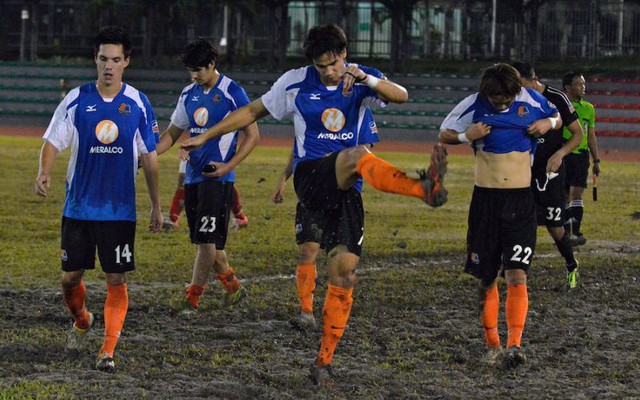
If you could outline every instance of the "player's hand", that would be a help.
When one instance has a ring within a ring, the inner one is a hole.
[[[276,204],[279,204],[283,202],[284,198],[284,192],[286,183],[286,179],[283,175],[277,183],[275,191],[272,197],[272,201]]]
[[[555,152],[549,159],[547,163],[546,171],[549,172],[557,172],[560,167],[561,167],[563,160],[563,155],[559,152]]]
[[[593,165],[592,170],[593,175],[598,176],[599,176],[600,172],[600,164],[599,162],[595,162]]]
[[[179,159],[184,161],[188,161],[190,157],[189,156],[189,152],[183,148],[179,148],[177,154]]]
[[[192,150],[201,146],[206,142],[206,138],[204,138],[204,135],[199,135],[197,136],[191,137],[184,140],[181,144],[181,148],[187,151],[188,151]]]
[[[490,133],[491,126],[481,122],[479,122],[470,126],[469,129],[465,132],[467,137],[470,142],[480,139],[486,136]]]
[[[365,72],[358,68],[358,64],[350,64],[342,75],[343,85],[342,94],[347,93],[353,86],[356,82],[360,82],[366,79],[367,75]]]
[[[161,231],[163,224],[163,216],[161,211],[159,207],[152,207],[151,211],[149,229],[152,233],[157,233]]]
[[[535,137],[541,136],[547,133],[552,127],[551,122],[549,118],[543,118],[536,121],[530,125],[527,129],[527,133]]]
[[[218,178],[223,176],[231,172],[231,168],[228,164],[224,163],[217,162],[211,161],[208,165],[213,165],[215,168],[213,172],[202,172],[202,175],[208,178]]]
[[[39,174],[35,182],[35,190],[36,194],[43,197],[47,197],[48,193],[48,190],[50,186],[50,176],[45,174]]]

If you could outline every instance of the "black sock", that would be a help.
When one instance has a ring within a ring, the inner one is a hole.
[[[572,247],[568,234],[565,230],[565,233],[559,241],[554,241],[560,253],[564,258],[566,262],[568,272],[572,271],[577,267]]]
[[[575,218],[575,222],[573,224],[573,234],[577,236],[582,236],[581,229],[581,223],[583,215],[584,207],[582,206],[574,206],[573,209],[573,217]]]

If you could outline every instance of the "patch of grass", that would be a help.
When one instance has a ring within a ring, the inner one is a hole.
[[[60,215],[64,201],[64,184],[68,152],[62,153],[54,166],[51,194],[47,199],[38,198],[33,192],[33,181],[36,175],[38,154],[42,142],[36,139],[0,138],[0,166],[3,170],[0,193],[3,206],[1,213],[0,236],[4,242],[12,245],[0,248],[5,281],[14,286],[49,285],[57,281],[60,272],[58,259]],[[461,260],[465,244],[466,220],[473,181],[473,158],[465,156],[450,156],[450,167],[446,180],[450,201],[443,207],[434,210],[416,199],[382,193],[365,184],[363,192],[366,214],[366,224],[363,254],[364,263],[387,258],[422,257],[450,255]],[[288,148],[258,148],[238,170],[237,185],[241,193],[244,208],[251,221],[249,229],[231,232],[226,248],[231,263],[241,276],[269,276],[280,273],[293,274],[297,246],[294,237],[295,194],[289,181],[284,204],[276,205],[270,201],[275,183],[287,158]],[[586,195],[585,202],[584,230],[589,239],[632,243],[640,241],[640,221],[631,217],[637,211],[637,200],[640,196],[640,173],[636,165],[622,163],[610,164],[604,163],[599,185],[600,200],[595,203]],[[189,282],[195,249],[189,241],[185,217],[179,231],[154,235],[146,232],[149,205],[144,180],[140,175],[138,185],[138,225],[136,249],[137,268],[130,280],[137,282]],[[161,195],[165,212],[175,189],[178,161],[171,153],[161,157]],[[401,153],[382,153],[382,157],[409,172],[423,167],[424,155]],[[540,246],[544,249],[553,246],[541,228]],[[99,265],[96,273],[88,273],[88,279],[102,280]]]

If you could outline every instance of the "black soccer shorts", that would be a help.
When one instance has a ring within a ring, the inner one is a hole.
[[[207,180],[193,185],[185,185],[185,210],[187,217],[190,233],[191,242],[195,244],[203,244],[214,243],[217,250],[223,250],[225,246],[228,233],[228,225],[231,208],[233,189],[234,184],[231,182],[222,182],[215,180]]]
[[[339,152],[335,152],[319,159],[300,162],[296,168],[294,178],[294,185],[298,200],[295,225],[296,239],[298,244],[309,242],[319,243],[322,248],[329,251],[338,245],[344,245],[352,254],[361,255],[364,231],[364,210],[360,192],[354,186],[345,191],[338,189],[335,170],[335,164]]]
[[[494,189],[482,188],[475,186],[473,192],[468,221],[467,246],[467,257],[465,271],[486,282],[492,282],[497,276],[501,269],[520,269],[527,272],[534,255],[536,240],[536,215],[531,188],[513,189]]]
[[[63,271],[68,272],[95,268],[95,255],[97,250],[102,269],[106,273],[124,273],[135,269],[134,254],[134,247],[136,223],[132,221],[88,221],[69,218],[63,216],[61,228],[61,249],[60,256]]]

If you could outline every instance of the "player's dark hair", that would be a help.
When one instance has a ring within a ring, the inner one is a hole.
[[[563,89],[567,86],[571,86],[575,78],[584,75],[580,72],[569,72],[564,75],[562,79],[562,83]]]
[[[343,30],[335,24],[327,24],[329,25],[315,26],[309,30],[304,41],[303,48],[304,54],[308,59],[312,61],[327,53],[331,53],[336,55],[341,53],[346,49],[347,39]]]
[[[520,75],[515,68],[505,63],[497,63],[485,69],[482,74],[479,91],[484,97],[499,96],[514,97],[521,91],[521,86],[519,81]]]
[[[523,79],[530,81],[535,77],[535,73],[534,69],[530,63],[521,61],[517,61],[511,64],[511,66],[515,68]]]
[[[185,67],[192,70],[196,70],[202,67],[206,67],[211,63],[217,63],[218,55],[216,48],[207,40],[201,37],[186,46],[184,51],[181,56],[181,59]]]
[[[107,26],[100,30],[94,40],[94,56],[97,56],[101,45],[106,44],[122,45],[125,58],[126,60],[131,56],[132,50],[132,43],[129,34],[123,27],[117,26]]]

